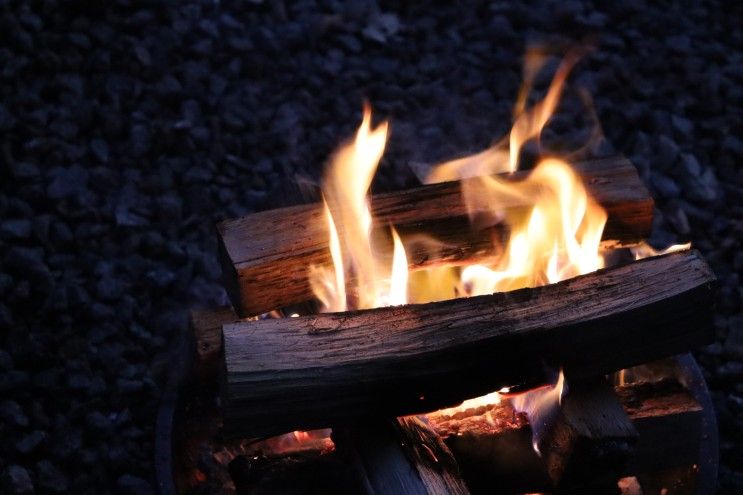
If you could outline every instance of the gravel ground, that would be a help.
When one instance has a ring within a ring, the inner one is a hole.
[[[303,201],[307,183],[317,179],[326,156],[358,123],[362,98],[368,98],[378,114],[392,119],[392,138],[374,187],[378,192],[415,184],[412,165],[481,149],[508,129],[526,47],[538,41],[559,52],[576,43],[597,46],[575,69],[570,87],[585,87],[592,95],[608,141],[637,164],[659,203],[654,239],[660,244],[691,239],[715,269],[721,284],[716,313],[717,342],[699,353],[715,402],[721,433],[720,493],[743,493],[743,319],[741,311],[743,205],[742,38],[743,13],[740,2],[599,2],[564,0],[529,5],[525,2],[406,2],[403,8],[391,2],[314,0],[221,2],[0,0],[0,425],[0,492],[5,493],[153,493],[153,427],[169,341],[186,327],[187,308],[223,302],[213,225],[217,220],[273,206]],[[556,117],[549,133],[562,139],[585,137],[583,117]],[[572,88],[564,106],[579,100]]]

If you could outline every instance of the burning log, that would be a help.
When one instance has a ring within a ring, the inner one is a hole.
[[[646,479],[653,479],[657,473],[697,463],[701,431],[702,407],[676,380],[668,379],[655,383],[636,383],[614,389],[638,437],[632,453],[617,474],[596,468],[595,458],[585,457],[581,459],[584,469],[580,476],[562,479],[560,485],[562,491],[605,484],[615,486],[619,476],[642,476]],[[444,440],[458,461],[468,485],[476,493],[485,492],[497,485],[504,493],[540,492],[553,490],[554,480],[550,478],[545,461],[533,448],[533,432],[531,426],[518,415],[506,402],[486,408],[459,414],[455,417],[445,417],[435,413],[428,416],[432,427]],[[606,493],[596,490],[590,493]]]
[[[220,248],[226,288],[235,308],[243,316],[255,315],[312,299],[313,295],[308,279],[308,266],[330,264],[327,226],[321,204],[307,204],[257,213],[238,219],[222,221],[218,226]],[[462,264],[485,260],[493,254],[493,239],[503,234],[503,225],[474,230],[469,222],[468,213],[457,182],[447,182],[371,197],[372,215],[376,223],[372,238],[379,246],[391,244],[388,227],[392,224],[405,239],[406,234],[427,235],[437,240],[441,245],[435,251],[424,245],[409,247],[409,268],[416,269],[441,264]],[[582,177],[588,191],[608,213],[608,221],[602,237],[606,244],[632,244],[647,237],[651,228],[653,202],[633,165],[624,159],[615,158],[575,165],[575,169]],[[512,211],[526,208],[526,204],[513,199],[502,207]],[[523,179],[529,171],[519,171],[509,176],[514,180]]]
[[[595,376],[704,345],[712,340],[711,317],[713,274],[695,250],[637,261],[542,287],[441,302],[287,318],[237,322],[223,327],[226,372],[223,398],[224,428],[227,435],[261,436],[296,429],[314,429],[362,417],[393,417],[438,409],[517,383],[545,384],[544,367],[563,368],[569,376]]]
[[[333,438],[338,448],[352,459],[367,495],[469,495],[469,490],[460,477],[457,463],[449,449],[440,437],[421,419],[410,417],[387,421],[370,421],[362,425],[338,429],[334,429]]]

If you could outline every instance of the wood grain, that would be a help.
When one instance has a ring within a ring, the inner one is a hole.
[[[312,299],[307,273],[309,265],[330,265],[327,228],[320,204],[306,204],[262,212],[219,223],[217,227],[225,285],[236,311],[243,316],[251,316]],[[408,244],[409,268],[416,269],[445,263],[454,264],[483,260],[493,256],[493,239],[504,235],[502,225],[476,230],[470,225],[458,182],[446,182],[392,193],[375,195],[370,200],[376,227],[372,236],[378,252],[389,252],[389,225],[394,225],[405,241],[412,234],[425,234],[439,241],[442,246],[434,252],[420,244]],[[632,244],[648,237],[652,223],[653,201],[632,164],[621,158],[612,158],[574,165],[589,192],[608,212],[608,220],[603,237],[607,244]],[[509,209],[526,208],[526,204],[514,201],[502,205]],[[512,174],[513,181],[523,179],[529,172],[523,171]]]
[[[224,428],[227,435],[260,436],[298,429],[315,429],[361,417],[393,417],[435,410],[515,384],[548,382],[543,370],[563,368],[569,376],[595,376],[691,349],[712,341],[711,309],[715,276],[696,251],[687,251],[638,261],[543,287],[434,303],[277,319],[239,322],[223,326],[226,374],[223,394]]]

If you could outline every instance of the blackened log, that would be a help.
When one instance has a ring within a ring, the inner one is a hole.
[[[306,204],[256,213],[242,218],[222,221],[217,227],[225,285],[236,311],[243,316],[251,316],[312,299],[308,278],[309,265],[330,265],[327,227],[321,204]],[[391,193],[372,196],[371,205],[376,227],[372,235],[378,246],[390,245],[389,226],[394,225],[403,238],[408,234],[427,234],[442,243],[434,253],[427,247],[407,246],[409,265],[412,269],[428,267],[438,264],[460,264],[485,260],[494,255],[493,239],[503,234],[503,225],[477,230],[470,225],[458,182],[447,182]],[[607,244],[632,244],[648,237],[652,221],[653,201],[632,164],[625,159],[613,158],[574,165],[589,193],[607,210],[608,220],[603,237]],[[526,208],[526,203],[513,201],[503,206],[512,209]],[[512,173],[513,180],[523,179],[529,171]],[[377,252],[387,252],[392,250],[381,248]]]
[[[351,459],[358,473],[363,490],[368,495],[468,495],[469,491],[460,476],[458,465],[445,443],[424,421],[415,417],[407,417],[394,420],[371,420],[349,427],[334,429],[333,439],[340,452]]]
[[[226,372],[223,399],[225,433],[230,435],[261,436],[296,429],[315,429],[362,417],[394,417],[439,409],[521,382],[547,383],[544,367],[563,368],[569,377],[595,376],[692,349],[713,339],[711,323],[713,273],[695,250],[637,261],[543,287],[433,303],[278,319],[239,322],[223,326]]]

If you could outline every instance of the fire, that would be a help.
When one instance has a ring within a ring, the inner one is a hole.
[[[461,180],[463,197],[473,223],[506,224],[511,234],[497,262],[491,265],[470,265],[463,269],[448,267],[429,269],[427,275],[409,276],[404,243],[392,228],[393,248],[391,267],[382,260],[390,258],[374,252],[370,237],[373,221],[369,206],[368,192],[375,171],[384,151],[388,130],[387,121],[372,129],[370,107],[365,105],[362,122],[353,140],[340,148],[332,158],[323,186],[325,216],[333,267],[310,267],[310,284],[326,312],[404,304],[409,300],[424,302],[449,298],[459,295],[478,295],[552,283],[604,267],[599,243],[608,215],[588,194],[580,179],[567,162],[557,158],[545,158],[521,181],[508,180],[491,174],[517,170],[519,152],[525,142],[538,136],[556,108],[568,74],[577,58],[569,55],[560,66],[545,97],[530,108],[526,108],[524,95],[519,100],[511,133],[492,148],[478,154],[436,166],[426,182]],[[531,56],[528,66],[525,88],[529,87],[542,61]],[[506,206],[514,200],[532,205],[530,212],[510,211]]]
[[[527,59],[523,85],[514,110],[514,122],[510,132],[488,150],[434,166],[425,182],[460,181],[462,196],[474,229],[503,224],[509,234],[506,239],[494,239],[491,264],[473,264],[463,267],[439,266],[409,273],[404,240],[391,226],[392,253],[377,253],[371,242],[372,218],[368,195],[373,176],[385,149],[389,126],[386,121],[372,129],[370,107],[365,104],[362,121],[354,138],[340,147],[331,159],[323,184],[324,220],[327,226],[332,266],[311,266],[309,273],[311,286],[324,311],[340,311],[434,301],[456,297],[481,295],[549,284],[594,271],[604,266],[601,239],[608,214],[588,193],[581,179],[566,160],[557,157],[543,156],[525,177],[517,180],[507,175],[518,170],[522,148],[530,140],[537,140],[558,106],[567,78],[578,57],[571,53],[561,62],[543,99],[527,108],[527,96],[545,59],[538,54],[531,54]],[[526,413],[536,431],[548,423],[566,387],[565,379],[561,371],[554,385],[510,397],[516,410]],[[503,394],[495,392],[439,413],[452,415],[458,412],[500,402]],[[637,258],[658,254],[647,247],[640,247],[634,253]],[[528,206],[524,208],[508,208],[515,203]]]
[[[512,397],[511,402],[516,411],[526,414],[532,429],[533,448],[538,454],[540,452],[537,440],[543,436],[544,431],[550,427],[554,420],[554,416],[557,412],[563,396],[567,388],[567,386],[563,372],[561,370],[557,380],[554,385],[544,387],[521,394]]]
[[[310,266],[310,285],[326,311],[343,311],[352,307],[359,309],[405,304],[407,299],[408,264],[403,243],[395,230],[391,229],[393,244],[392,266],[386,266],[382,256],[373,251],[370,235],[373,221],[367,196],[373,176],[384,151],[388,130],[388,123],[384,122],[375,128],[371,129],[371,108],[366,104],[362,122],[353,141],[342,146],[332,158],[323,186],[325,218],[327,223],[333,268]],[[346,288],[353,282],[353,287]]]
[[[502,219],[510,227],[511,235],[503,257],[494,266],[471,265],[462,270],[461,279],[469,295],[479,295],[552,283],[599,269],[604,264],[600,249],[601,236],[607,217],[606,213],[588,194],[580,179],[567,163],[555,158],[548,158],[541,161],[525,180],[515,183],[495,177],[486,177],[468,180],[462,188],[467,205],[472,205],[471,215],[491,214]],[[528,215],[512,215],[499,209],[496,198],[508,194],[527,197],[533,206]]]

